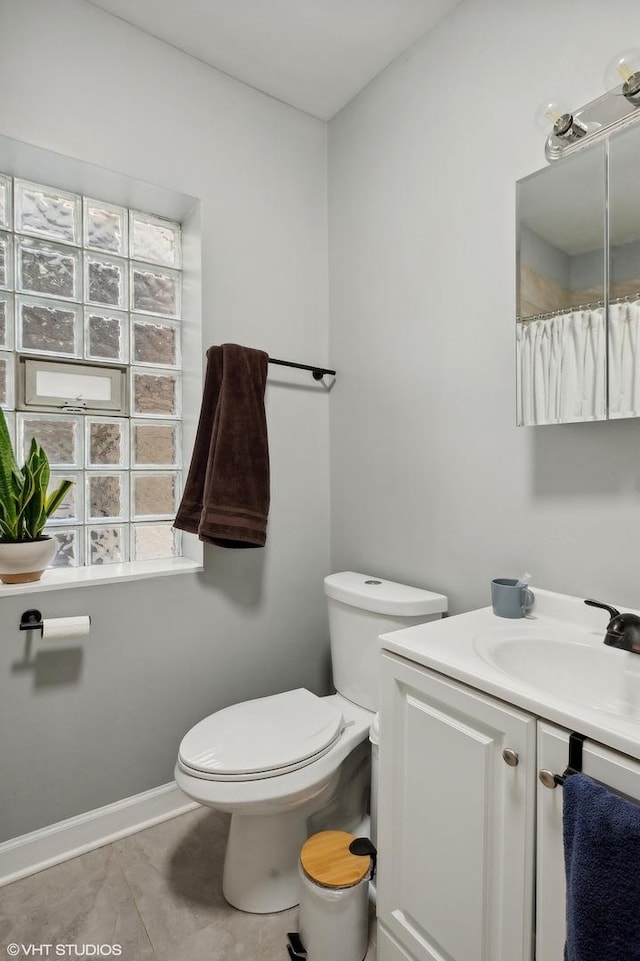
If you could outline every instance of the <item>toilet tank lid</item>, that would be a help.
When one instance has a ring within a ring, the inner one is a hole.
[[[329,597],[349,605],[376,613],[402,617],[436,614],[447,611],[448,601],[445,595],[393,582],[371,575],[347,571],[330,575],[324,578],[325,594]]]

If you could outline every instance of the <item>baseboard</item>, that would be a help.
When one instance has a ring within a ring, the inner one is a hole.
[[[197,808],[198,804],[187,797],[173,781],[151,790],[65,820],[0,844],[0,887],[7,884],[156,824]]]

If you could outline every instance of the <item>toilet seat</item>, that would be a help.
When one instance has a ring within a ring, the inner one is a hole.
[[[183,772],[207,780],[232,781],[257,780],[285,774],[308,765],[329,751],[341,736],[345,727],[343,713],[333,699],[321,698],[302,688],[269,697],[252,700],[228,707],[206,718],[189,731],[180,746],[178,763]]]

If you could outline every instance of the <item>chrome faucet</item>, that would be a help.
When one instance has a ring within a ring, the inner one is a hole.
[[[585,604],[608,611],[611,618],[607,627],[603,644],[634,653],[640,654],[640,616],[629,613],[622,614],[616,609],[610,606],[591,599],[586,599]]]

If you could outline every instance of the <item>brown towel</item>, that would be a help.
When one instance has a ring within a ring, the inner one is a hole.
[[[201,541],[231,548],[264,547],[270,498],[268,441],[264,397],[267,373],[268,355],[262,351],[233,344],[209,347],[201,412],[187,481],[174,527],[199,535]]]

